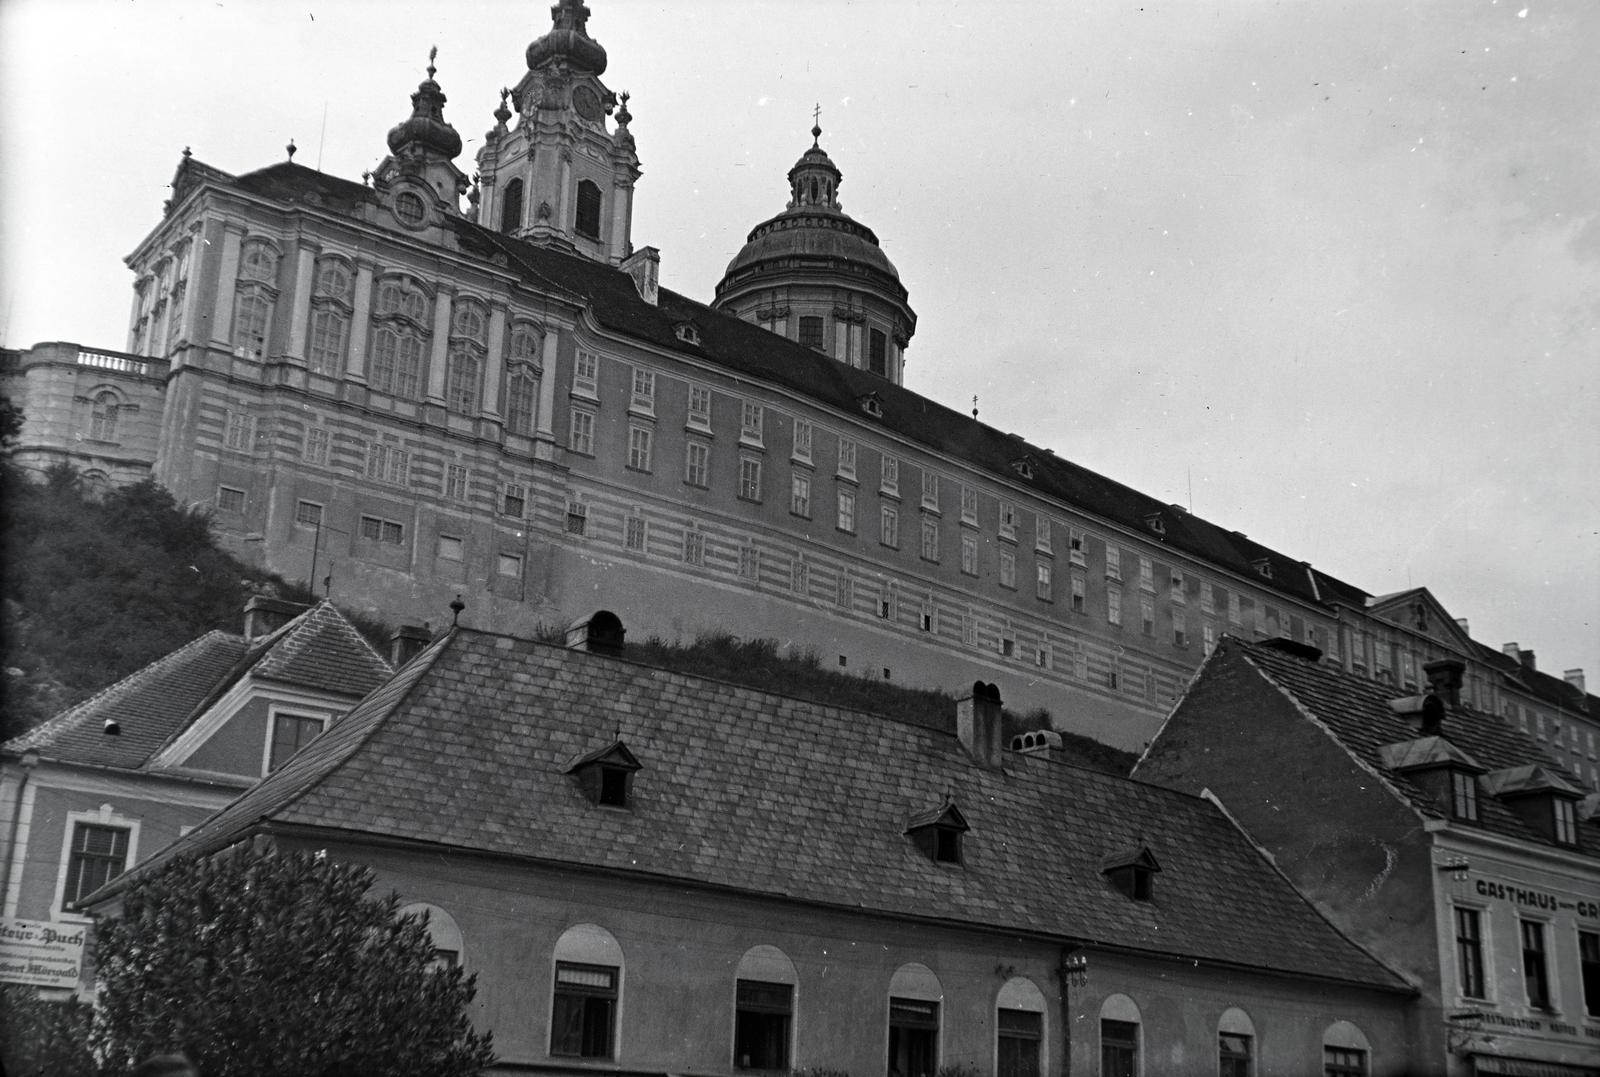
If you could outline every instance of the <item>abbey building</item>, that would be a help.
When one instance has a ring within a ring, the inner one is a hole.
[[[631,215],[641,170],[627,99],[606,86],[607,53],[587,30],[588,8],[563,0],[497,109],[470,177],[434,69],[411,96],[411,114],[388,133],[389,157],[359,182],[285,162],[233,176],[184,153],[163,218],[128,259],[136,287],[124,350],[51,342],[5,356],[4,383],[28,414],[17,460],[34,469],[70,462],[92,481],[120,483],[152,475],[185,502],[207,508],[235,553],[391,621],[441,621],[457,593],[471,627],[527,634],[603,607],[618,611],[638,636],[692,637],[705,629],[778,638],[841,669],[923,686],[1002,680],[1014,707],[1047,707],[1058,724],[1131,748],[1144,743],[1222,634],[1307,641],[1348,672],[1416,688],[1425,662],[1455,657],[1468,663],[1464,695],[1476,707],[1537,732],[1564,771],[1595,787],[1600,707],[1575,670],[1563,680],[1538,672],[1529,653],[1483,649],[1425,592],[1378,599],[1289,555],[1140,493],[902,387],[917,315],[876,233],[843,209],[844,174],[822,147],[819,128],[789,173],[787,205],[757,226],[705,304],[658,287],[659,252],[634,240]]]

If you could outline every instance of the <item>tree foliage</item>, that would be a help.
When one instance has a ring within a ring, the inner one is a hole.
[[[459,967],[436,964],[424,919],[398,915],[398,897],[373,899],[371,869],[334,863],[321,854],[276,852],[240,847],[218,857],[174,862],[125,892],[121,914],[98,927],[96,953],[99,994],[93,1041],[109,1075],[128,1073],[139,1060],[161,1051],[184,1050],[208,1077],[377,1077],[461,1077],[479,1073],[494,1060],[490,1034],[473,1031],[466,1012],[476,987]]]
[[[18,984],[0,984],[0,1073],[21,1077],[44,1075],[51,1077],[95,1077],[97,1065],[89,1048],[89,1034],[93,1011],[91,1006],[75,998],[62,1001],[44,1000],[37,988]]]

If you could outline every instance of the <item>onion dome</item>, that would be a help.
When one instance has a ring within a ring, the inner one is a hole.
[[[533,70],[556,58],[564,58],[573,68],[597,76],[604,73],[607,65],[607,55],[604,48],[587,34],[586,23],[591,11],[581,0],[561,0],[551,8],[553,25],[550,31],[530,44],[525,52],[528,69]]]
[[[436,70],[433,64],[437,49],[430,50],[430,61],[427,71],[428,78],[419,84],[418,90],[412,95],[413,112],[412,117],[388,131],[387,141],[392,153],[399,157],[408,148],[415,146],[453,160],[462,151],[462,141],[455,129],[444,120],[442,110],[447,99],[433,78]]]

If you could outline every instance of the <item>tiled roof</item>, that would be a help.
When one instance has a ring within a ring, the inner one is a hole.
[[[603,327],[671,351],[686,352],[740,374],[782,386],[852,414],[860,414],[859,399],[876,392],[882,405],[881,425],[900,436],[1128,528],[1156,542],[1252,579],[1259,586],[1315,603],[1337,598],[1362,607],[1367,592],[1310,568],[1305,563],[1080,466],[868,372],[851,367],[762,328],[663,288],[656,307],[643,301],[628,274],[588,258],[517,240],[460,218],[448,218],[464,253],[487,259],[502,258],[533,287],[550,290],[588,306]],[[350,212],[376,196],[370,189],[288,162],[232,179],[239,188],[283,202],[306,202]],[[689,319],[701,330],[698,346],[683,343],[675,327]],[[1011,464],[1026,456],[1033,462],[1033,478],[1020,480]],[[1156,535],[1146,521],[1159,513],[1165,534]],[[1270,577],[1261,574],[1259,563],[1270,565]]]
[[[132,674],[3,746],[7,754],[35,750],[43,757],[66,762],[136,769],[191,725],[246,675],[358,699],[384,681],[391,669],[335,607],[324,601],[270,634],[251,641],[215,630]],[[105,722],[115,719],[121,731],[116,737],[104,734]]]
[[[1420,814],[1434,818],[1445,818],[1447,808],[1401,773],[1387,765],[1384,747],[1418,739],[1416,723],[1394,712],[1388,703],[1397,694],[1395,688],[1285,653],[1268,644],[1248,643],[1226,635],[1207,665],[1241,658],[1267,676],[1270,682],[1331,731],[1347,751],[1382,774]],[[1449,709],[1440,734],[1482,767],[1495,771],[1536,764],[1558,770],[1538,744],[1497,717],[1464,707]],[[1479,797],[1478,810],[1482,829],[1519,840],[1546,845],[1553,844],[1492,797]],[[1593,856],[1600,847],[1600,823],[1583,822],[1585,848]]]
[[[1535,669],[1530,670],[1520,661],[1490,646],[1474,641],[1477,659],[1494,669],[1515,685],[1559,708],[1588,715],[1592,719],[1600,719],[1600,697],[1581,690],[1562,679]]]
[[[311,828],[641,874],[846,908],[998,928],[1403,989],[1401,980],[1323,921],[1212,803],[1185,794],[1010,752],[1003,772],[977,767],[949,733],[559,647],[458,628],[442,638],[278,772],[107,890],[105,896],[174,856],[209,852],[234,843],[263,826]],[[628,811],[596,809],[567,771],[575,759],[621,738],[640,762]],[[908,822],[950,796],[969,826],[961,866],[934,863],[905,833]],[[1164,868],[1151,903],[1126,898],[1101,874],[1101,858],[1146,845]]]

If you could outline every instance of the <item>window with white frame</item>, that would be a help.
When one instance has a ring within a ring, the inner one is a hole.
[[[1147,595],[1140,595],[1141,630],[1146,635],[1152,637],[1155,633],[1155,609],[1153,599]]]
[[[811,512],[811,482],[809,474],[796,471],[791,477],[791,514],[809,519]]]
[[[368,445],[366,473],[367,478],[395,486],[405,486],[409,484],[410,453],[394,445],[381,442],[374,442]]]
[[[566,529],[567,533],[580,536],[585,535],[588,515],[588,507],[584,502],[573,500],[568,502],[566,521]]]
[[[644,552],[646,548],[646,521],[641,515],[631,514],[625,518],[624,544],[626,549],[637,552]]]
[[[690,485],[705,489],[709,484],[709,446],[704,442],[691,438],[686,442],[685,453],[685,465],[684,482]]]
[[[319,528],[323,519],[323,505],[307,500],[298,500],[296,506],[295,522],[297,526],[309,528]]]
[[[1073,572],[1070,577],[1071,599],[1071,607],[1074,613],[1086,613],[1086,582],[1084,577],[1081,573]]]
[[[592,398],[597,396],[598,366],[598,358],[595,354],[579,350],[575,358],[572,385],[573,394],[588,396]]]
[[[274,712],[266,772],[271,773],[279,769],[322,733],[326,724],[325,718],[318,716],[309,716]]]
[[[1069,528],[1069,561],[1073,565],[1082,567],[1086,565],[1085,534],[1076,528]]]
[[[387,545],[399,546],[404,544],[404,527],[402,523],[368,515],[361,515],[359,522],[359,533],[361,538]]]
[[[1120,548],[1107,542],[1105,556],[1105,574],[1107,579],[1121,581],[1120,563]]]
[[[1036,597],[1041,600],[1048,601],[1053,601],[1053,584],[1052,579],[1053,567],[1050,563],[1041,561],[1036,566]]]
[[[899,461],[895,458],[886,455],[881,458],[881,481],[880,488],[882,493],[897,496],[899,492],[898,476],[899,470]]]
[[[966,524],[976,526],[978,522],[978,491],[974,488],[963,485],[961,489],[961,521]]]
[[[1239,593],[1229,590],[1227,598],[1227,617],[1228,623],[1236,627],[1242,625],[1242,612]]]
[[[883,546],[894,548],[898,548],[898,511],[895,506],[883,503],[880,507],[880,541]]]
[[[757,458],[749,456],[743,456],[740,462],[740,475],[739,498],[750,501],[761,501],[761,461]]]
[[[423,343],[418,327],[401,321],[386,322],[374,333],[368,382],[373,390],[413,400],[418,395],[422,365]]]
[[[999,553],[999,583],[1003,588],[1016,589],[1016,564],[1015,555],[1010,549],[1002,549]]]
[[[999,532],[1000,536],[1008,539],[1015,540],[1017,523],[1017,512],[1014,505],[1002,501],[999,505]]]
[[[809,588],[809,564],[798,554],[791,562],[791,591],[802,596],[807,595]]]
[[[704,533],[691,527],[685,529],[683,540],[683,559],[685,563],[696,565],[703,565],[705,561],[705,538]]]
[[[502,511],[504,515],[519,519],[524,516],[526,507],[526,491],[523,485],[508,483],[504,485],[502,505]]]
[[[968,608],[962,616],[962,634],[963,642],[970,646],[977,646],[979,642],[977,617],[972,609]]]
[[[1121,625],[1121,592],[1119,588],[1108,587],[1106,596],[1107,602],[1107,622],[1113,625]]]
[[[219,486],[216,501],[218,512],[233,514],[243,513],[246,502],[245,490],[223,486]]]
[[[762,444],[764,417],[764,410],[762,406],[745,400],[742,404],[740,438],[742,442],[758,446]]]
[[[921,487],[922,485],[921,506],[925,510],[939,511],[939,480],[937,474],[925,469],[922,472]]]
[[[55,904],[57,910],[68,912],[84,898],[124,872],[135,856],[139,826],[137,821],[118,817],[109,805],[103,805],[98,812],[68,812],[64,849],[58,877],[59,898]]]
[[[854,480],[857,476],[856,466],[857,452],[857,444],[855,440],[840,435],[838,442],[838,462],[837,473],[839,477]]]
[[[969,532],[963,532],[960,537],[961,541],[961,572],[967,575],[978,576],[978,541],[977,536]]]
[[[1187,603],[1187,593],[1185,576],[1181,569],[1172,568],[1170,578],[1170,599],[1173,603],[1182,604]]]
[[[585,408],[574,407],[571,412],[571,425],[569,443],[570,450],[581,455],[594,456],[594,441],[595,413]]]
[[[1214,587],[1210,581],[1200,581],[1200,606],[1202,613],[1211,614],[1215,612],[1215,602]]]
[[[636,366],[633,371],[632,393],[630,403],[630,409],[650,415],[654,415],[656,384],[655,372]]]
[[[856,495],[853,489],[842,487],[837,491],[837,530],[853,534],[856,529]]]
[[[652,430],[646,426],[630,425],[629,434],[628,469],[646,472],[651,471],[652,443]]]
[[[1041,640],[1036,648],[1035,655],[1036,664],[1042,669],[1051,669],[1053,665],[1053,651],[1052,644],[1047,640]]]
[[[255,445],[256,418],[247,412],[229,409],[226,413],[226,419],[224,435],[224,447],[230,450],[247,453],[253,452]]]
[[[465,501],[468,495],[469,481],[469,472],[467,468],[462,466],[452,464],[446,466],[445,487],[445,496],[449,499],[457,501]]]
[[[312,427],[306,430],[304,457],[305,463],[316,466],[327,466],[329,459],[329,452],[331,440],[330,433],[327,429],[319,427]]]
[[[1173,634],[1173,645],[1183,647],[1188,645],[1186,614],[1184,610],[1174,610],[1172,614]]]
[[[797,419],[793,423],[792,440],[792,459],[808,464],[812,462],[813,425],[809,422]]]
[[[708,387],[690,384],[686,425],[694,429],[711,430],[711,408],[712,394]]]
[[[738,574],[745,579],[754,580],[759,579],[759,568],[760,558],[759,551],[753,544],[747,543],[739,546],[739,559]]]
[[[1036,550],[1045,553],[1052,553],[1052,526],[1050,518],[1041,515],[1036,515]]]
[[[841,568],[836,576],[835,597],[836,605],[847,610],[853,607],[853,580],[847,569]]]
[[[1152,594],[1155,590],[1154,577],[1154,567],[1153,562],[1150,558],[1141,556],[1139,560],[1139,578],[1141,590]]]
[[[930,516],[923,516],[921,520],[921,558],[930,562],[938,562],[940,558],[938,520]]]

